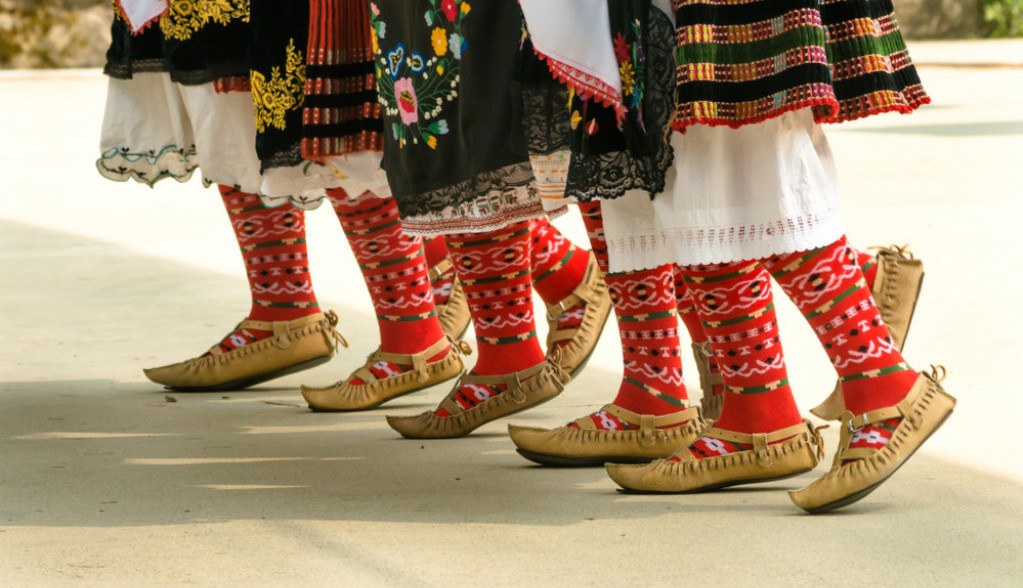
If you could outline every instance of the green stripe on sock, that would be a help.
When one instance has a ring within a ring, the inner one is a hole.
[[[779,389],[789,385],[789,380],[787,377],[780,380],[759,386],[749,387],[737,387],[725,385],[725,389],[729,392],[737,394],[759,394]]]
[[[242,253],[273,247],[297,245],[306,243],[306,239],[303,237],[299,238],[291,238],[265,242],[247,246],[241,247]]]
[[[288,308],[292,309],[311,308],[319,308],[318,302],[277,302],[258,300],[253,299],[253,302],[260,306],[271,308]]]
[[[840,382],[849,382],[877,377],[912,369],[908,363],[904,362],[900,362],[891,366],[845,376],[840,378]]]
[[[677,398],[663,393],[642,382],[626,376],[627,377],[623,377],[623,382],[628,383],[638,388],[660,400],[677,407],[687,408],[687,404],[686,400]]]
[[[775,271],[771,271],[772,276],[776,277],[782,277],[791,273],[819,254],[825,248],[819,248],[806,252],[795,260],[788,264],[786,266]]]
[[[493,338],[491,337],[477,337],[477,340],[483,342],[494,345],[502,345],[526,341],[537,336],[537,331],[534,329],[527,333],[513,336]]]
[[[617,317],[618,322],[637,322],[676,317],[677,313],[676,309],[633,315],[625,315]]]
[[[862,288],[866,287],[865,281],[861,278],[840,294],[830,300],[816,309],[804,314],[804,316],[808,321],[820,316],[831,310],[841,302],[855,293]]]
[[[414,315],[375,315],[378,320],[394,322],[414,322],[431,318],[438,315],[435,309],[431,311]]]
[[[576,247],[572,246],[564,257],[549,269],[538,276],[534,278],[534,283],[542,281],[543,279],[552,275],[562,268],[566,266],[576,251]]]
[[[461,242],[460,243],[450,240],[447,241],[448,247],[457,249],[480,246],[498,243],[516,237],[528,234],[531,228],[527,227],[510,233],[488,238]]]
[[[374,233],[397,226],[402,222],[397,218],[383,224],[378,225],[362,230],[343,230],[344,233],[349,236],[360,236]]]
[[[738,324],[758,318],[770,312],[774,309],[773,301],[763,308],[752,313],[720,321],[701,322],[701,324],[706,328],[719,328]]]
[[[524,277],[529,275],[530,271],[528,268],[512,274],[506,274],[477,279],[475,280],[460,280],[463,286],[473,286],[483,284],[497,283],[502,281]]]
[[[688,276],[683,274],[683,281],[690,283],[695,283],[699,284],[721,282],[737,278],[751,273],[757,269],[758,265],[753,263],[733,272],[721,275],[701,277]]]

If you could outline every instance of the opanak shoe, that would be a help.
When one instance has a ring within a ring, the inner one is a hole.
[[[893,474],[949,417],[956,403],[955,399],[944,391],[940,384],[939,368],[935,368],[932,374],[921,374],[905,399],[893,406],[854,416],[849,411],[844,414],[839,445],[831,470],[806,488],[790,492],[791,499],[798,506],[811,513],[823,513],[851,504],[865,497]],[[893,418],[902,418],[889,442],[879,449],[865,448],[848,448],[853,435],[864,426]]]
[[[564,467],[587,466],[599,466],[608,462],[621,463],[646,463],[654,459],[668,456],[679,447],[688,446],[696,440],[704,426],[697,407],[693,407],[677,412],[659,416],[638,414],[609,403],[601,409],[624,422],[639,424],[639,429],[610,431],[598,429],[589,415],[574,421],[578,428],[566,426],[550,429],[508,425],[509,435],[522,456],[539,464]]]
[[[436,305],[437,316],[444,333],[453,340],[460,340],[465,334],[471,321],[471,317],[465,296],[457,276],[453,279],[452,290],[446,302]],[[440,276],[452,268],[453,264],[448,256],[429,269],[429,278],[432,284]]]
[[[310,408],[319,411],[352,411],[370,409],[400,396],[425,389],[458,376],[463,370],[461,355],[471,353],[469,345],[461,341],[455,342],[446,337],[420,353],[412,354],[389,353],[378,349],[368,356],[366,363],[347,378],[328,387],[318,388],[302,386],[301,391]],[[382,379],[377,377],[369,368],[381,361],[400,365],[413,366],[412,370]],[[442,352],[448,346],[448,352],[440,360],[433,362],[426,361]],[[356,379],[361,379],[362,384],[352,383]]]
[[[570,295],[557,303],[547,305],[547,313],[546,317],[549,329],[546,341],[548,357],[553,359],[568,375],[573,376],[583,368],[596,346],[612,307],[610,297],[595,258],[591,251],[583,279]],[[584,304],[584,315],[578,328],[559,329],[557,323],[559,317],[562,313],[579,304]],[[556,348],[557,343],[568,342]]]
[[[503,375],[487,376],[464,374],[456,383],[452,391],[440,404],[438,409],[445,409],[450,416],[437,416],[434,411],[427,411],[417,416],[405,417],[387,416],[388,424],[406,438],[424,439],[429,438],[451,438],[464,436],[486,423],[544,402],[560,394],[566,377],[560,367],[548,359],[541,363],[521,371]],[[503,392],[464,411],[454,398],[462,386],[471,384],[490,385],[500,384],[507,387]]]
[[[319,365],[330,360],[338,344],[347,348],[347,344],[335,329],[339,317],[332,311],[311,315],[290,321],[271,322],[244,320],[235,329],[253,329],[273,332],[271,336],[225,353],[216,345],[206,355],[170,365],[142,370],[153,382],[181,391],[212,391],[240,389]]]
[[[880,248],[875,258],[878,268],[871,294],[877,305],[882,318],[887,326],[894,345],[901,351],[904,345],[921,290],[924,276],[922,261],[914,258],[907,245],[901,246],[891,245],[890,247]],[[844,412],[844,401],[839,384],[835,388],[825,401],[809,411],[824,420],[839,420]]]
[[[711,371],[710,364],[710,358],[714,355],[709,342],[691,344],[698,372],[702,394],[701,403],[701,412],[704,420],[710,423],[716,422],[720,416],[723,405],[723,394],[713,394],[713,385],[723,385],[723,379],[721,373]]]
[[[819,432],[808,420],[798,425],[771,432],[751,435],[722,430],[711,426],[700,435],[734,442],[753,445],[754,449],[696,460],[687,447],[679,448],[671,458],[658,460],[646,465],[606,464],[606,469],[611,478],[624,489],[632,491],[658,493],[682,493],[699,492],[737,485],[771,481],[791,477],[813,469],[822,457],[823,446]]]

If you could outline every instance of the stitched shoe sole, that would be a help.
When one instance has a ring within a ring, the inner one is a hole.
[[[419,386],[384,397],[369,405],[353,408],[333,408],[321,405],[316,405],[314,400],[311,400],[306,394],[307,388],[303,387],[303,396],[307,403],[310,410],[317,412],[357,412],[375,409],[395,399],[424,390],[451,380],[458,377],[461,372],[457,372],[437,380],[429,382]]]
[[[653,457],[615,456],[616,455],[598,456],[574,457],[558,456],[538,453],[520,448],[515,449],[520,455],[529,460],[541,465],[556,467],[599,467],[607,463],[630,464],[644,464],[659,458]]]
[[[885,482],[907,462],[919,449],[948,419],[952,413],[951,409],[941,420],[937,425],[921,442],[917,447],[912,450],[900,464],[883,478],[871,485],[855,493],[826,504],[810,509],[803,509],[810,514],[821,514],[829,512],[854,503],[862,499],[871,493]]]
[[[331,360],[332,356],[323,356],[281,368],[268,372],[257,374],[210,386],[165,386],[166,389],[182,392],[210,392],[243,389],[267,381],[295,373],[321,365]]]

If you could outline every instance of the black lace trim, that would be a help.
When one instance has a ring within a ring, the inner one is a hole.
[[[480,173],[465,181],[438,189],[409,195],[394,195],[401,216],[424,216],[451,208],[458,209],[471,207],[476,200],[492,197],[494,193],[504,193],[535,183],[530,162],[522,162],[494,170]]]
[[[551,80],[552,83],[523,85],[521,91],[523,109],[522,116],[528,149],[531,154],[546,155],[569,148],[571,133],[568,91],[566,87]]]
[[[167,61],[161,58],[151,58],[132,61],[128,64],[107,62],[104,68],[104,74],[116,79],[131,79],[135,73],[168,73],[173,82],[188,86],[206,84],[225,77],[248,77],[249,73],[248,67],[244,64],[234,64],[228,63],[218,64],[199,70],[179,70],[169,67]]]
[[[645,154],[635,155],[624,148],[604,153],[587,153],[576,150],[574,141],[565,195],[583,201],[620,198],[628,191],[640,189],[650,192],[651,198],[664,190],[666,173],[674,158],[673,150],[666,137],[674,107],[675,72],[674,55],[674,30],[668,18],[658,9],[651,7],[647,40],[648,75],[643,113],[645,124]]]
[[[261,159],[261,173],[265,173],[266,169],[284,167],[293,167],[301,164],[307,161],[302,158],[300,143],[294,143],[289,148],[275,152],[271,156]]]

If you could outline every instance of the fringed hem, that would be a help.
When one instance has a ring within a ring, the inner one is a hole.
[[[166,178],[172,178],[180,182],[187,182],[198,167],[197,153],[194,145],[187,148],[182,148],[175,145],[168,145],[156,152],[135,153],[126,148],[115,148],[105,151],[96,162],[98,172],[105,178],[123,182],[132,179],[138,182],[152,187],[159,181]]]

